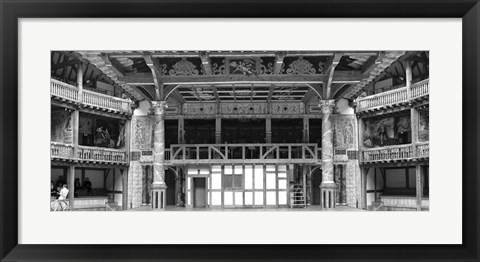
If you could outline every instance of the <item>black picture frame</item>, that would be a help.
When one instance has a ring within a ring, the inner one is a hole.
[[[133,0],[113,1],[66,0],[62,1],[42,0],[0,0],[1,31],[0,112],[0,204],[1,219],[0,226],[0,258],[4,261],[48,261],[91,261],[95,260],[116,261],[140,261],[149,260],[172,261],[181,260],[230,261],[255,260],[292,261],[308,260],[331,261],[385,261],[479,261],[479,201],[478,156],[479,94],[480,5],[477,0],[418,0],[414,1],[382,0],[355,1],[349,0],[287,0],[261,0],[255,1],[221,0],[170,0],[154,1],[146,0],[138,2]],[[149,17],[334,17],[342,18],[377,17],[399,18],[403,17],[448,18],[462,18],[463,50],[463,84],[462,88],[463,134],[463,183],[463,244],[459,245],[18,245],[18,184],[17,180],[18,164],[18,89],[18,18],[51,18],[55,17],[99,17],[116,18]]]

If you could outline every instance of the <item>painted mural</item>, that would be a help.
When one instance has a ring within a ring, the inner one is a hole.
[[[429,141],[429,112],[427,111],[419,111],[419,117],[418,136],[418,140],[423,142],[425,141]]]
[[[139,150],[140,149],[148,149],[152,148],[152,136],[153,118],[150,116],[134,116],[132,120],[133,144],[133,149]]]
[[[334,144],[335,148],[351,148],[355,147],[355,136],[354,119],[342,118],[336,118],[334,124],[335,131]]]
[[[411,142],[411,133],[410,116],[398,116],[396,117],[388,117],[379,119],[367,120],[365,122],[364,129],[363,146],[368,148],[375,147],[409,143]]]
[[[69,144],[73,142],[73,133],[72,124],[71,113],[65,110],[61,111],[52,112],[51,117],[51,141],[56,142],[60,142]]]

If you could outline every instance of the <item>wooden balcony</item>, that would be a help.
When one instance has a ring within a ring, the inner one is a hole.
[[[408,104],[420,100],[428,99],[429,95],[429,79],[425,79],[410,86],[410,90],[407,90],[407,87],[404,87],[381,93],[357,99],[357,113],[372,111],[378,111],[383,109]]]
[[[56,142],[51,142],[51,159],[57,161],[65,161],[82,163],[95,164],[103,164],[124,165],[128,164],[129,159],[126,150],[116,149],[95,147],[85,146],[78,146],[78,150],[77,157],[74,157],[75,148],[73,144],[67,144]]]
[[[114,113],[132,115],[131,107],[132,101],[115,97],[87,90],[82,90],[82,94],[79,98],[79,89],[72,85],[53,79],[51,79],[51,96],[52,98],[60,101],[75,104],[87,108]]]
[[[412,144],[389,146],[361,150],[361,162],[364,164],[394,163],[405,162],[418,161],[425,160],[429,158],[429,142],[420,142],[415,145],[415,149]]]
[[[166,149],[165,159],[167,163],[175,165],[176,164],[228,163],[314,163],[318,163],[321,157],[320,150],[316,144],[302,144],[297,144],[190,144],[172,145],[170,149]]]
[[[127,152],[125,150],[106,148],[96,147],[82,146],[78,146],[78,161],[81,162],[99,163],[116,164],[122,165],[127,164],[129,160]]]
[[[56,142],[51,142],[51,158],[63,161],[73,161],[74,159],[74,145],[72,144],[67,144]]]

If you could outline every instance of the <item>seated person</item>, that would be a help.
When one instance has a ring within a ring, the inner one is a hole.
[[[90,195],[92,188],[92,184],[88,177],[87,177],[84,182],[83,184],[83,188],[87,190],[88,194],[89,195]]]
[[[67,187],[67,184],[64,184],[62,190],[60,191],[58,199],[60,200],[64,200],[67,199],[69,191]]]

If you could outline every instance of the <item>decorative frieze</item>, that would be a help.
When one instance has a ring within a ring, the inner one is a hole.
[[[265,103],[222,103],[221,106],[221,113],[224,114],[243,114],[241,115],[248,114],[266,114],[267,112],[267,108]]]
[[[168,71],[169,75],[174,76],[188,76],[195,75],[204,74],[204,70],[203,69],[199,70],[197,68],[193,63],[189,61],[185,58],[182,58],[181,60],[174,64],[170,70]]]
[[[286,68],[281,69],[281,72],[286,74],[289,75],[313,75],[317,73],[317,71],[314,67],[313,64],[306,60],[302,57],[299,57],[298,59],[289,64],[287,68],[285,69]]]
[[[288,114],[304,114],[305,112],[304,104],[302,103],[272,103],[271,106],[271,113],[274,114],[279,114],[283,115]]]
[[[212,115],[216,114],[216,104],[214,103],[185,103],[183,106],[183,114],[188,115]]]

